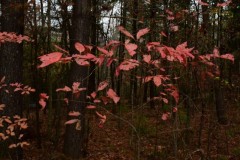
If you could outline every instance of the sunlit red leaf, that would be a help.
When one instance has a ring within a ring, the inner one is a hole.
[[[96,103],[100,103],[101,101],[102,100],[96,99],[92,102]]]
[[[116,93],[115,93],[113,89],[109,89],[107,92],[108,97],[112,99],[114,102],[114,103],[118,103],[119,99],[120,101],[120,97],[118,97]]]
[[[4,121],[10,124],[13,122],[9,119],[7,118],[5,119],[4,120]]]
[[[76,117],[82,114],[79,113],[81,112],[74,111],[72,111],[67,114],[70,116],[76,116]]]
[[[22,149],[24,146],[29,146],[30,144],[29,143],[24,141],[24,142],[19,143]]]
[[[69,121],[65,122],[65,125],[70,124],[71,124],[75,123],[79,121],[79,119],[70,119],[72,120],[67,120]]]
[[[106,121],[106,115],[103,115],[96,111],[96,114],[100,117],[100,121],[98,126],[101,128],[103,127],[103,125]]]
[[[164,113],[162,115],[162,120],[166,121],[168,119],[169,115],[170,114]]]
[[[153,80],[154,84],[158,87],[162,84],[162,77],[159,75],[155,76],[154,75]]]
[[[175,25],[174,25],[170,27],[171,31],[175,32],[179,30],[179,26]]]
[[[226,54],[219,56],[224,59],[231,60],[233,63],[234,61],[234,56],[231,54]]]
[[[107,50],[103,48],[97,47],[98,50],[108,56],[110,56],[109,50],[108,52]]]
[[[39,97],[43,99],[48,99],[49,97],[49,95],[48,97],[46,93],[40,93]]]
[[[55,44],[54,46],[56,46],[54,47],[61,51],[66,53],[69,54],[69,52]]]
[[[162,31],[160,33],[162,36],[167,37],[166,33]]]
[[[0,83],[4,83],[5,79],[5,76],[3,76],[0,82]]]
[[[137,32],[137,37],[136,35],[137,40],[142,36],[148,33],[150,30],[149,28],[146,28],[142,29]]]
[[[76,42],[75,44],[75,48],[81,53],[85,51],[85,49],[84,45],[80,44],[82,43]]]
[[[127,60],[126,60],[120,64],[118,69],[120,70],[124,70],[127,71],[132,69],[138,66],[139,66],[139,62],[137,60],[133,59],[129,59]]]
[[[143,79],[143,83],[146,83],[152,80],[153,76],[148,76],[144,78]]]
[[[136,52],[135,50],[139,47],[135,44],[131,43],[126,43],[125,46],[126,50],[128,51],[129,55],[133,56],[137,53]]]
[[[168,99],[164,98],[162,98],[163,102],[167,104],[168,104]]]
[[[217,3],[217,6],[220,7],[228,6],[232,1],[233,0],[227,0],[226,2],[222,3]]]
[[[123,26],[118,26],[118,28],[117,26],[118,30],[128,37],[132,38],[133,39],[134,39],[133,35],[126,30]]]
[[[15,148],[18,146],[15,144],[11,144],[11,146],[10,144],[8,148],[10,149]]]
[[[41,62],[42,60],[42,64],[38,66],[38,68],[42,68],[54,63],[58,62],[61,58],[62,57],[62,53],[58,52],[55,52],[48,54],[38,57],[40,60]]]
[[[90,109],[95,109],[97,107],[93,105],[89,105],[85,108]]]
[[[108,81],[103,81],[99,83],[98,88],[97,90],[100,91],[106,88],[108,85],[109,84]]]
[[[208,6],[209,4],[205,2],[204,2],[201,0],[197,0],[200,5],[204,6]]]
[[[143,55],[143,61],[144,61],[149,64],[151,60],[151,55]]]
[[[175,89],[171,94],[174,98],[176,102],[177,104],[179,100],[179,94],[177,89]]]
[[[72,91],[70,90],[72,89],[67,86],[63,87],[65,88],[60,88],[56,89],[56,92],[61,91],[68,92]]]
[[[78,65],[83,66],[89,66],[90,64],[87,60],[78,58],[75,59],[75,60]]]
[[[44,99],[40,99],[39,102],[39,103],[42,107],[43,110],[46,106],[46,103]]]
[[[92,92],[91,95],[92,98],[95,99],[97,95],[97,93],[96,92]]]

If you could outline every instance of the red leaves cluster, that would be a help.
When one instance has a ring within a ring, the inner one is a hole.
[[[96,47],[98,54],[96,55],[91,54],[92,47],[76,42],[75,47],[78,52],[70,57],[61,57],[64,55],[59,52],[52,53],[39,57],[42,63],[39,68],[45,67],[53,63],[74,60],[77,64],[87,66],[92,62],[93,62],[99,66],[105,65],[108,67],[114,63],[116,67],[115,74],[117,77],[121,72],[129,71],[138,67],[146,67],[153,68],[154,72],[149,70],[146,76],[135,76],[141,79],[144,84],[152,80],[156,87],[162,87],[164,91],[159,93],[159,97],[155,97],[156,100],[159,100],[167,104],[169,96],[175,100],[175,104],[179,103],[180,96],[177,87],[172,84],[169,75],[166,75],[164,65],[162,67],[163,61],[180,65],[184,67],[188,67],[189,63],[196,59],[208,65],[212,63],[211,58],[220,58],[234,61],[234,57],[230,54],[220,55],[217,49],[213,50],[213,54],[203,55],[192,54],[193,48],[189,48],[186,42],[181,43],[174,48],[169,46],[164,45],[159,42],[148,42],[145,47],[138,47],[138,44],[143,44],[142,37],[151,31],[147,28],[140,29],[137,33],[135,37],[122,26],[117,26],[118,30],[128,38],[124,44],[115,40],[111,41],[103,47]],[[96,110],[98,105],[102,103],[105,105],[109,103],[119,103],[120,98],[112,88],[108,88],[109,82],[107,81],[102,81],[96,90],[86,97],[91,101],[86,107],[88,109]],[[74,82],[72,88],[67,86],[57,89],[56,91],[72,92],[74,94],[78,94],[87,88],[80,88],[80,82]],[[124,46],[126,54],[120,61],[115,53],[120,45]],[[80,123],[80,119],[76,118],[65,123],[70,124],[76,123],[76,128],[79,129]],[[106,121],[106,117],[97,112],[96,113],[100,119],[100,127]],[[170,20],[174,20],[174,13],[169,10],[166,10]],[[171,115],[167,112],[162,115],[162,119],[166,121],[169,117]],[[178,31],[178,26],[172,25],[171,31]],[[197,0],[200,5],[209,5],[201,0]],[[106,89],[106,96],[97,93],[101,92]],[[46,99],[41,99],[42,106],[45,106],[44,100]],[[164,32],[160,32],[161,36],[167,36]],[[177,112],[177,108],[174,108],[173,112]],[[78,113],[75,113],[70,116],[79,115]],[[217,6],[223,6],[227,4],[220,4]],[[231,3],[229,1],[225,3]]]
[[[0,32],[0,43],[10,42],[17,43],[22,43],[22,41],[30,41],[30,40],[28,36],[18,35],[14,34],[16,33],[9,32],[11,33],[7,32]]]

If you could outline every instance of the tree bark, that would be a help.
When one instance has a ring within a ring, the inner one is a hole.
[[[1,43],[0,64],[1,64],[0,69],[0,77],[6,76],[6,84],[18,82],[18,83],[22,83],[22,72],[23,50],[23,44],[9,42]],[[24,0],[1,0],[1,10],[2,14],[1,19],[1,32],[13,32],[17,34],[23,34],[24,26]],[[7,93],[1,90],[1,102],[7,106],[2,113],[4,115],[10,116],[11,118],[15,115],[20,115],[21,117],[22,112],[21,99],[21,95],[13,92]],[[17,159],[22,159],[22,151],[20,147],[16,148],[17,149],[8,150],[10,158],[14,160]],[[0,146],[0,147],[2,151],[2,146]]]
[[[86,133],[85,116],[84,118],[85,112],[86,92],[82,91],[77,99],[74,95],[70,100],[69,111],[79,111],[81,114],[80,118],[81,126],[81,130],[76,130],[74,125],[67,125],[66,128],[64,144],[64,154],[74,159],[78,159],[85,156],[86,152]],[[90,15],[90,2],[92,1],[86,0],[73,0],[73,9],[72,26],[71,31],[72,31],[70,39],[70,50],[71,54],[77,53],[76,49],[74,48],[74,44],[78,41],[84,44],[88,44],[90,40],[90,33],[89,26],[91,26]],[[71,71],[69,77],[70,86],[74,82],[80,82],[82,87],[87,87],[87,79],[83,78],[86,78],[88,74],[88,67],[83,66],[79,66],[78,64],[74,62],[71,67]],[[72,117],[68,117],[69,120]]]

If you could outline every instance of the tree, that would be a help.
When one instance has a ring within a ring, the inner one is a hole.
[[[23,44],[14,42],[6,42],[1,44],[0,65],[1,63],[0,70],[0,77],[6,76],[6,84],[13,83],[18,82],[18,83],[22,82],[22,71],[23,49]],[[24,26],[24,0],[1,0],[1,10],[2,14],[1,19],[1,32],[13,32],[18,35],[23,34]],[[22,113],[21,99],[21,95],[16,93],[11,94],[11,95],[5,92],[1,92],[1,102],[7,106],[3,113],[5,115],[12,117],[15,115],[21,115]],[[17,149],[13,149],[9,151],[9,156],[10,154],[11,159],[22,159],[22,151],[19,146]]]
[[[82,91],[79,97],[75,97],[72,95],[69,106],[69,111],[79,111],[81,114],[80,120],[81,128],[80,130],[76,130],[74,125],[67,125],[66,128],[64,144],[64,153],[69,156],[73,158],[78,158],[83,157],[86,151],[85,144],[86,137],[86,133],[85,116],[84,118],[86,104],[85,103],[86,93]],[[90,15],[90,4],[91,4],[89,0],[83,0],[81,1],[77,0],[73,0],[73,10],[72,25],[71,30],[72,32],[70,38],[70,51],[72,55],[78,52],[74,46],[76,42],[80,42],[85,44],[89,44],[90,32],[89,27],[91,26]],[[86,77],[88,76],[88,67],[84,66],[79,66],[75,61],[71,67],[69,78],[69,82],[71,85],[75,82],[80,82],[81,87],[87,87],[87,81]]]

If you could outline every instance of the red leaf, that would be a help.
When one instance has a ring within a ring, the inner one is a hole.
[[[5,79],[5,76],[3,76],[0,82],[0,83],[4,83]]]
[[[44,99],[40,99],[39,102],[39,103],[42,107],[43,110],[46,106],[46,101],[45,103]]]
[[[94,100],[97,94],[96,92],[93,92],[92,91],[91,96]]]
[[[76,117],[82,114],[79,113],[81,112],[72,111],[67,114],[70,116],[76,116]]]
[[[231,54],[225,54],[220,56],[221,58],[230,60],[234,62],[234,56]]]
[[[77,42],[75,44],[75,48],[81,53],[85,51],[85,48],[81,43]]]
[[[197,0],[200,5],[206,6],[210,5],[208,3],[202,2],[202,0]]]
[[[120,41],[115,40],[111,40],[111,42],[110,40],[106,46],[107,47],[112,46],[110,45],[115,45],[115,46],[120,44]]]
[[[102,119],[106,119],[106,116],[101,114],[100,113],[96,111],[96,114]]]
[[[166,33],[162,31],[160,33],[162,36],[167,37]]]
[[[89,66],[91,64],[89,62],[84,59],[80,59],[78,58],[74,60],[76,61],[76,63],[81,66]]]
[[[64,125],[71,124],[75,123],[79,121],[79,119],[72,119],[70,120],[64,123],[66,124]]]
[[[65,88],[60,88],[56,89],[56,92],[60,91],[64,91],[67,92],[72,91],[70,90],[72,89],[67,86],[63,87]]]
[[[108,52],[107,50],[103,48],[97,47],[98,50],[108,56],[110,56],[109,50]]]
[[[173,16],[167,16],[167,20],[170,20],[168,21],[173,20],[176,18]]]
[[[134,39],[133,35],[126,30],[123,26],[118,26],[118,28],[117,26],[118,30],[128,37],[132,38],[133,39]]]
[[[12,144],[8,146],[9,149],[16,148],[18,146],[16,144]]]
[[[97,90],[100,91],[106,88],[108,85],[109,84],[108,81],[104,81],[100,82]]]
[[[162,78],[161,80],[162,76],[160,75],[155,76],[153,78],[154,83],[158,88],[162,83]]]
[[[108,67],[113,63],[111,62],[116,61],[116,59],[112,58],[108,58],[107,63],[107,67]]]
[[[143,79],[143,83],[150,82],[148,81],[152,80],[153,76],[148,76]]]
[[[164,98],[162,98],[163,102],[167,104],[168,104],[168,99]]]
[[[176,25],[174,25],[170,27],[171,31],[175,32],[179,30],[179,27]]]
[[[217,3],[217,6],[220,7],[228,6],[232,1],[233,0],[229,0],[223,3]]]
[[[158,47],[156,48],[157,50],[160,54],[162,58],[166,58],[166,53],[164,52],[164,48],[162,47]]]
[[[49,95],[48,97],[46,93],[40,93],[39,97],[42,99],[48,99],[49,97]]]
[[[112,99],[114,102],[114,103],[118,103],[119,99],[120,101],[120,97],[118,97],[116,93],[111,89],[110,88],[107,92],[108,97]]]
[[[151,55],[143,55],[143,61],[144,61],[149,64],[151,60]]]
[[[94,58],[94,60],[93,61],[97,64],[98,63],[100,67],[102,65],[105,59],[105,55],[101,54],[100,54],[98,58]]]
[[[142,36],[148,33],[150,30],[149,28],[145,28],[140,30],[139,30],[136,37],[137,37],[137,40]]]
[[[106,122],[106,115],[102,115],[96,111],[96,113],[100,118],[99,127],[102,128],[104,123]]]
[[[119,70],[123,70],[127,71],[136,67],[139,66],[139,62],[137,60],[133,59],[129,59],[127,60],[126,60],[119,65]]]
[[[41,62],[42,60],[42,64],[38,66],[38,68],[42,68],[54,63],[58,62],[61,58],[62,57],[62,53],[58,52],[55,52],[48,54],[38,57],[40,60]]]
[[[177,104],[179,100],[179,94],[177,90],[174,90],[171,94],[174,98],[176,102]]]
[[[132,56],[136,54],[136,51],[135,50],[139,47],[135,44],[131,43],[127,43],[126,45],[125,43],[125,47],[129,54],[130,55]]]
[[[89,105],[85,108],[90,109],[95,109],[97,107],[93,105]]]
[[[102,100],[96,99],[92,102],[96,103],[100,103],[101,101]]]
[[[55,44],[54,46],[56,46],[54,47],[61,51],[66,53],[69,54],[69,52],[67,51]]]
[[[169,115],[170,114],[164,113],[162,115],[162,120],[166,121],[168,119]]]
[[[177,112],[178,111],[177,107],[173,107],[173,112]]]

